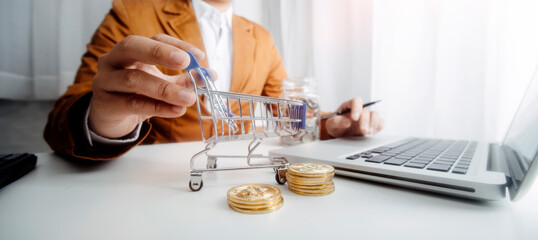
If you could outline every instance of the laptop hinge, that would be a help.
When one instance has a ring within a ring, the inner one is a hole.
[[[491,143],[489,145],[487,170],[489,171],[500,172],[504,173],[506,176],[510,176],[510,172],[506,163],[505,159],[505,155],[503,151],[501,144]]]
[[[505,162],[509,171],[509,175],[506,175],[511,177],[513,184],[516,184],[516,189],[518,188],[520,183],[522,182],[529,167],[524,160],[524,156],[521,155],[508,146],[502,146],[502,152],[505,158]]]
[[[489,143],[488,160],[487,171],[501,172],[505,174],[506,182],[506,186],[510,186],[513,184],[512,181],[512,174],[509,167],[508,166],[506,156],[502,145],[501,144],[493,143]]]

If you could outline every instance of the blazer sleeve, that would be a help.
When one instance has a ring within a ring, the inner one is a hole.
[[[130,144],[114,146],[96,144],[90,146],[83,131],[84,116],[89,105],[91,98],[92,79],[97,72],[97,63],[99,58],[104,54],[110,51],[114,45],[129,34],[128,17],[124,4],[121,0],[114,0],[112,8],[94,34],[90,42],[87,46],[87,50],[81,60],[81,64],[77,72],[74,83],[67,90],[57,101],[54,108],[50,113],[48,119],[44,132],[44,138],[52,149],[59,154],[70,157],[92,160],[107,160],[116,158],[126,152],[131,148],[142,142],[149,132],[151,128],[149,121],[143,124],[139,140]]]

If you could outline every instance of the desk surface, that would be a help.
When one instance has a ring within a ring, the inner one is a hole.
[[[520,202],[512,203],[508,199],[492,202],[477,202],[337,176],[334,180],[337,191],[326,197],[307,197],[294,194],[288,191],[285,185],[276,184],[273,171],[269,169],[204,173],[204,188],[198,192],[191,192],[188,187],[190,157],[205,146],[200,142],[191,142],[137,147],[117,160],[91,165],[75,164],[50,153],[37,154],[39,158],[37,168],[26,176],[0,190],[0,239],[251,239],[334,239],[329,237],[346,237],[355,239],[538,239],[538,190],[536,186]],[[283,208],[275,212],[261,215],[246,215],[235,212],[227,206],[226,193],[230,187],[245,183],[266,183],[279,186],[285,201]],[[247,146],[245,142],[220,144],[215,151],[220,153],[243,154]],[[261,152],[278,147],[278,139],[270,139],[260,146]],[[218,163],[228,165],[230,159]]]

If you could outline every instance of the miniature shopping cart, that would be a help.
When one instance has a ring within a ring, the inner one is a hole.
[[[266,168],[274,168],[276,181],[280,184],[284,184],[286,180],[285,174],[289,163],[284,157],[277,157],[252,153],[262,143],[264,138],[292,135],[305,128],[306,104],[301,101],[251,95],[218,91],[211,80],[212,76],[205,68],[201,68],[193,55],[189,53],[192,62],[186,69],[194,87],[197,96],[202,96],[206,101],[197,98],[196,105],[198,112],[201,129],[202,137],[206,144],[205,149],[194,155],[191,159],[190,165],[191,169],[189,186],[192,191],[198,191],[203,187],[202,172]],[[208,152],[220,142],[229,141],[245,140],[252,139],[249,145],[245,155],[213,155]],[[231,167],[217,167],[217,159],[223,158],[246,159],[246,165]],[[207,162],[205,168],[195,168],[196,161],[204,158]],[[253,163],[252,159],[262,159],[264,163]],[[207,126],[211,126],[211,131],[206,131]],[[203,112],[210,112],[210,114],[203,114]],[[211,122],[204,126],[204,122]],[[204,107],[209,111],[203,111]],[[195,80],[197,75],[199,81]]]

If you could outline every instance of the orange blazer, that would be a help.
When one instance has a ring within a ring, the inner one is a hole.
[[[152,118],[143,123],[139,140],[133,143],[114,147],[97,144],[90,146],[83,130],[84,117],[90,101],[92,79],[97,71],[97,64],[99,57],[110,51],[114,45],[128,35],[137,35],[149,37],[162,33],[169,35],[190,43],[202,50],[205,50],[200,28],[189,0],[150,0],[146,1],[126,0],[114,0],[112,8],[94,34],[83,57],[74,82],[59,99],[49,116],[44,135],[45,139],[54,151],[63,155],[92,160],[102,160],[116,158],[138,144],[150,144],[202,140],[201,129],[196,105],[189,107],[184,116],[177,118]],[[234,14],[232,20],[233,42],[233,65],[230,91],[255,95],[279,97],[281,82],[287,75],[281,58],[269,32],[261,26]],[[214,130],[209,122],[204,122],[204,131],[208,137]],[[163,68],[158,68],[167,75],[175,75],[181,72]],[[199,62],[204,67],[208,67],[207,58]],[[233,112],[239,112],[237,103],[231,106]],[[328,136],[323,126],[322,136]],[[243,107],[244,111],[248,112],[248,108]],[[203,108],[204,114],[209,114]]]

